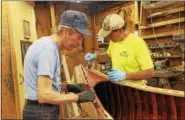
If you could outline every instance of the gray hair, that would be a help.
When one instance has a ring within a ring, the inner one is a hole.
[[[69,28],[67,29],[71,30],[71,32],[76,32],[75,28],[64,25],[58,25],[56,29],[55,33],[59,35],[61,31],[65,28]]]

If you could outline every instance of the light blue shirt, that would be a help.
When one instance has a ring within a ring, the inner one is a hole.
[[[38,76],[41,75],[45,75],[49,76],[52,81],[52,87],[54,91],[60,91],[61,77],[60,75],[61,73],[59,53],[56,42],[53,40],[48,36],[47,37],[43,37],[33,43],[28,49],[25,57],[24,64],[24,78],[25,84],[24,82],[25,87],[26,99],[33,100],[37,100],[38,81]]]

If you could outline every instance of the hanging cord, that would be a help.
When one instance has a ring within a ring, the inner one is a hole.
[[[174,48],[168,49],[168,50],[161,46],[160,45],[158,40],[153,26],[152,25],[153,21],[151,16],[151,25],[154,36],[155,39],[159,47],[162,49],[163,53],[165,52],[169,52],[173,50],[175,48],[177,48],[175,47],[179,44],[177,43],[172,47]],[[179,12],[179,20],[178,33],[179,35],[180,29],[180,10]],[[166,59],[168,58],[166,57],[168,56],[164,55]],[[150,13],[151,15],[151,10],[149,11]]]

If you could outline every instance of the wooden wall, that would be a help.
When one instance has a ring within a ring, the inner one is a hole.
[[[36,40],[35,19],[34,10],[34,6],[23,1],[3,1],[3,12],[2,12],[4,16],[3,19],[3,31],[4,29],[2,36],[3,36],[2,43],[3,43],[2,47],[3,53],[2,51],[3,58],[2,62],[3,62],[2,67],[3,69],[2,74],[4,78],[3,82],[5,82],[3,86],[6,88],[3,92],[3,107],[2,105],[3,111],[4,111],[2,116],[9,119],[12,118],[17,119],[21,119],[22,115],[22,112],[25,100],[24,82],[23,75],[23,64],[22,57],[20,40],[34,42],[32,41]],[[30,29],[30,34],[29,38],[24,36],[24,31],[23,22],[25,19],[28,23],[29,21]],[[10,90],[10,93],[8,93],[8,90]]]
[[[46,36],[51,34],[51,19],[49,10],[49,6],[47,2],[42,1],[42,2],[35,3],[34,12],[35,10],[36,25],[37,38],[42,38],[40,37]]]
[[[12,60],[11,48],[9,35],[10,29],[9,31],[8,14],[8,2],[4,2],[3,0],[2,5],[2,34],[3,32],[2,37],[2,64],[1,62],[2,68],[2,74],[1,78],[2,80],[1,84],[2,90],[2,100],[1,98],[2,104],[1,110],[2,112],[2,119],[11,119],[16,118],[18,117],[19,103],[16,98],[15,93],[17,92],[15,86],[14,86],[15,84],[13,80]]]

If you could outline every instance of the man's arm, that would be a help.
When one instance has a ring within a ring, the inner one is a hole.
[[[152,67],[151,69],[138,71],[139,72],[126,73],[126,80],[135,80],[148,79],[154,77],[155,73],[155,71]]]
[[[59,104],[64,103],[69,103],[76,102],[78,101],[78,97],[80,97],[76,94],[72,93],[66,94],[62,94],[58,92],[53,91],[52,88],[52,80],[48,77],[50,76],[39,76],[38,79],[38,101],[41,103]]]

